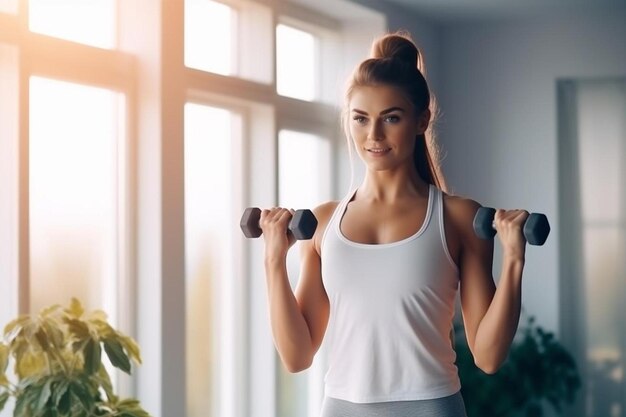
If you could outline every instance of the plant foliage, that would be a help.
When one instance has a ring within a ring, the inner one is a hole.
[[[496,373],[492,375],[487,374],[476,367],[467,343],[456,344],[457,361],[462,387],[462,393],[466,407],[468,417],[508,417],[512,416],[543,417],[542,402],[547,401],[560,414],[565,403],[572,403],[581,384],[576,364],[573,358],[568,352],[555,338],[553,333],[545,331],[534,323],[534,317],[529,317],[527,326],[521,330],[512,345],[507,359]],[[457,334],[463,330],[459,326]]]
[[[5,326],[3,340],[0,344],[0,412],[12,396],[15,400],[14,417],[89,417],[93,416],[150,417],[136,399],[121,399],[114,393],[110,377],[102,361],[106,355],[112,365],[128,374],[131,374],[131,361],[141,364],[140,349],[134,340],[111,327],[104,312],[97,310],[87,314],[78,300],[73,298],[68,308],[56,305],[44,309],[37,315],[27,315],[19,317]],[[14,364],[13,373],[16,380],[13,384],[7,375],[10,360]]]

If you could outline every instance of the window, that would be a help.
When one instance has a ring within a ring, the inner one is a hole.
[[[185,66],[224,75],[232,75],[236,66],[234,50],[235,50],[234,33],[236,22],[236,13],[230,6],[211,0],[185,0]]]
[[[0,0],[0,13],[7,13],[16,14],[17,12],[17,0]]]
[[[29,27],[31,31],[93,46],[110,49],[116,47],[116,0],[29,0]]]
[[[316,99],[316,75],[319,71],[317,70],[316,43],[315,37],[310,33],[279,23],[276,30],[277,76],[277,92],[281,95],[308,101]]]
[[[0,326],[6,323],[17,315],[18,307],[18,279],[17,275],[18,249],[18,166],[17,162],[18,148],[18,116],[15,104],[18,94],[18,51],[16,47],[0,43],[0,208],[0,239],[0,291],[2,301],[0,305]]]
[[[0,302],[0,326],[17,314],[33,312],[50,303],[66,303],[69,296],[81,297],[87,308],[103,308],[119,329],[137,339],[145,363],[138,373],[117,379],[120,396],[135,396],[152,415],[237,417],[289,415],[293,411],[317,415],[323,387],[320,363],[305,376],[281,375],[268,318],[262,239],[246,240],[239,229],[239,219],[246,206],[270,207],[280,203],[306,209],[331,196],[330,170],[337,164],[334,158],[338,119],[333,81],[349,64],[342,53],[347,49],[361,50],[385,24],[380,15],[346,0],[337,0],[350,30],[316,4],[247,0],[133,1],[113,0],[0,0],[0,231],[0,293],[11,300]],[[291,404],[286,390],[300,377],[304,388]],[[287,260],[292,270],[298,259],[296,248]],[[294,45],[306,55],[288,57]]]
[[[583,384],[576,410],[571,413],[577,416],[622,416],[626,408],[626,401],[624,396],[626,364],[626,335],[614,329],[622,328],[626,315],[623,299],[623,290],[626,277],[624,258],[626,251],[626,139],[626,80],[597,80],[571,81],[559,82],[559,113],[560,199],[564,202],[561,211],[561,281],[562,301],[561,312],[564,340],[573,352],[579,368]]]
[[[238,398],[237,366],[240,362],[241,342],[237,340],[237,335],[242,329],[242,325],[237,318],[236,283],[235,253],[233,249],[235,239],[233,226],[239,222],[234,209],[235,193],[240,187],[234,183],[233,168],[241,165],[232,160],[242,154],[235,152],[238,136],[239,117],[227,110],[188,102],[185,106],[185,233],[187,357],[187,416],[194,417],[233,415],[232,406]]]
[[[296,209],[310,209],[331,198],[331,148],[329,140],[312,134],[283,129],[279,134],[279,206]],[[319,350],[311,368],[298,374],[289,374],[280,361],[277,362],[278,416],[318,416],[323,398],[323,376],[325,360],[324,348]],[[295,290],[299,276],[299,241],[289,251],[287,259],[288,274],[292,288]]]
[[[118,208],[124,205],[120,204],[119,149],[125,142],[121,128],[125,125],[123,96],[110,90],[34,77],[30,81],[30,229],[31,311],[37,311],[46,306],[57,303],[66,305],[73,296],[82,300],[88,309],[102,309],[108,313],[111,321],[116,324],[117,285],[119,268],[118,240],[120,236],[120,229]]]

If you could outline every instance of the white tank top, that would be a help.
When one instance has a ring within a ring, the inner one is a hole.
[[[321,253],[322,278],[330,303],[330,317],[325,339],[328,357],[328,367],[325,377],[325,395],[357,403],[430,399],[452,395],[461,388],[455,363],[456,355],[450,339],[456,293],[459,281],[458,270],[448,251],[444,232],[442,191],[430,184],[427,211],[424,222],[416,233],[399,241],[383,244],[367,244],[350,241],[340,231],[340,222],[356,189],[347,195],[336,208],[323,235]]]

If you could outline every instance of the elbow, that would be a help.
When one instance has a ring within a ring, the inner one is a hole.
[[[288,372],[293,374],[301,372],[309,368],[312,364],[312,357],[305,357],[303,356],[298,358],[294,358],[290,360],[283,360],[283,364]]]
[[[496,373],[500,368],[503,362],[499,361],[492,361],[494,360],[487,361],[483,361],[475,360],[475,365],[482,371],[487,374],[492,375]]]

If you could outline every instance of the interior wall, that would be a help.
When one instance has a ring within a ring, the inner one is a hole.
[[[443,27],[440,46],[442,90],[440,100],[444,115],[440,122],[440,137],[447,154],[444,164],[444,171],[455,193],[473,198],[484,205],[508,208],[522,208],[546,214],[551,221],[552,231],[544,247],[528,247],[523,286],[523,307],[528,314],[535,315],[540,325],[558,334],[559,313],[558,270],[559,241],[558,216],[559,210],[558,187],[557,118],[556,83],[558,79],[621,77],[626,76],[626,11],[505,22],[456,24]],[[494,264],[494,278],[499,276],[500,256],[497,252]]]

